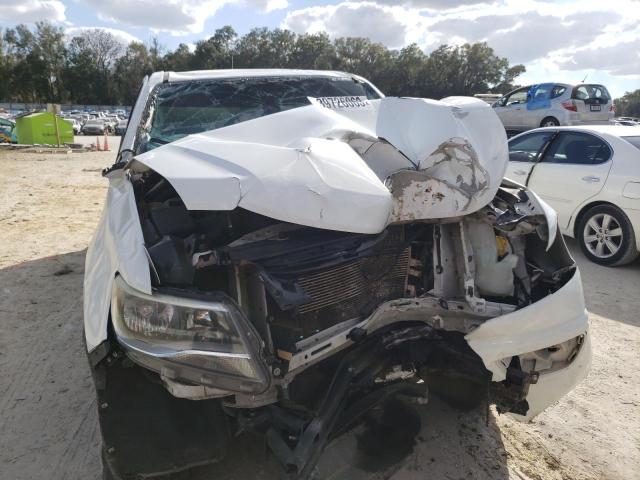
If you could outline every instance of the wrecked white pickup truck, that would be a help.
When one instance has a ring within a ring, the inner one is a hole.
[[[103,172],[110,184],[102,218],[87,254],[84,290],[84,324],[87,348],[97,394],[106,478],[128,478],[176,471],[223,458],[233,433],[250,430],[264,434],[269,447],[292,477],[308,478],[328,440],[356,423],[367,409],[394,393],[424,397],[429,391],[461,407],[485,403],[523,419],[531,418],[565,394],[586,375],[591,360],[590,341],[580,275],[559,233],[555,214],[534,192],[502,178],[509,158],[503,125],[489,106],[477,99],[453,97],[437,101],[413,98],[386,98],[366,80],[346,73],[279,70],[154,73],[144,81],[114,165]]]

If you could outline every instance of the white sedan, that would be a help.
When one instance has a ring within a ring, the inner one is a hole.
[[[605,125],[541,128],[513,137],[509,142],[510,160],[505,176],[528,186],[557,211],[560,228],[563,234],[576,238],[586,256],[594,262],[607,266],[621,265],[631,262],[638,256],[640,245],[640,127]]]

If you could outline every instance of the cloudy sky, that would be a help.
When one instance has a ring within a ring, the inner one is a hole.
[[[396,49],[415,41],[428,52],[443,43],[454,44],[486,40],[499,55],[507,57],[511,63],[524,63],[528,70],[521,82],[561,81],[570,82],[588,81],[606,84],[615,97],[640,87],[640,0],[504,0],[480,2],[476,0],[374,0],[368,1],[266,0],[0,0],[0,28],[43,20],[49,20],[67,28],[69,32],[88,27],[106,28],[127,41],[137,39],[146,42],[156,35],[164,47],[170,50],[182,42],[189,44],[208,36],[217,28],[229,24],[242,34],[258,26],[287,28],[300,33],[324,31],[333,37],[346,36],[365,36]]]

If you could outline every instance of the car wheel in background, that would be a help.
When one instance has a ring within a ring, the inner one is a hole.
[[[616,207],[609,205],[600,205],[590,209],[582,215],[577,228],[576,236],[583,252],[590,260],[601,265],[612,266],[624,265],[634,260],[638,255],[633,227],[624,212]]]
[[[556,118],[552,117],[546,117],[540,122],[540,127],[551,127],[558,126],[560,125],[559,121]]]

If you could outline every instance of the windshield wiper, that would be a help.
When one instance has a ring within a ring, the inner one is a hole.
[[[170,141],[164,139],[159,137],[149,137],[149,138],[146,142],[147,144],[152,143],[158,143],[162,145],[164,145],[170,143]]]

